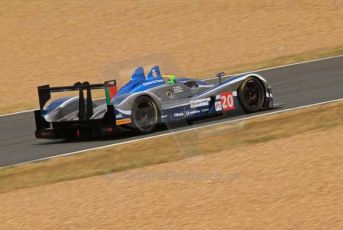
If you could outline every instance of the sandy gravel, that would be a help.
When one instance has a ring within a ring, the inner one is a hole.
[[[102,68],[120,60],[153,53],[165,53],[175,59],[180,68],[193,74],[210,70],[214,72],[244,63],[253,63],[277,57],[325,48],[342,46],[343,0],[272,0],[188,1],[155,1],[151,0],[141,1],[50,1],[34,1],[14,0],[0,2],[0,83],[0,112],[37,107],[36,86],[48,83],[53,85],[72,84],[79,80],[95,82],[103,81]]]
[[[85,228],[90,229],[173,229],[185,228],[190,229],[210,229],[217,228],[230,229],[343,229],[343,223],[343,196],[342,169],[343,159],[342,126],[332,129],[313,132],[238,149],[176,162],[146,167],[130,171],[60,183],[35,188],[19,190],[0,195],[1,212],[0,219],[0,229],[30,229],[34,228],[47,229]]]

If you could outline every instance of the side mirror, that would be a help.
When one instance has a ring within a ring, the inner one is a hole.
[[[222,84],[222,77],[226,75],[225,74],[224,72],[220,72],[219,74],[218,72],[216,76],[219,80],[219,85]]]

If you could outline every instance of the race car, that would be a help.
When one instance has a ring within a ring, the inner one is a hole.
[[[219,116],[231,116],[239,114],[256,112],[275,108],[271,87],[263,77],[255,73],[251,73],[232,76],[227,76],[223,73],[216,74],[218,78],[215,82],[188,78],[179,78],[171,74],[162,75],[159,66],[153,66],[146,76],[143,67],[136,68],[130,80],[117,91],[116,80],[106,81],[102,84],[76,83],[72,86],[52,87],[48,85],[39,86],[38,90],[40,109],[34,111],[36,126],[35,137],[49,139],[79,139],[105,137],[119,135],[122,131],[135,130],[141,133],[149,133],[155,130],[159,124],[168,124],[173,122],[184,121],[188,123],[202,119]],[[70,97],[61,97],[47,104],[51,97],[51,92],[78,91],[78,96]],[[93,89],[104,89],[105,99],[92,99],[92,93]]]

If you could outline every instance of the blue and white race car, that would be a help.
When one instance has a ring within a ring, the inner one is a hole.
[[[213,81],[196,80],[189,78],[177,78],[173,75],[161,75],[159,66],[154,66],[145,77],[143,66],[136,68],[130,80],[117,91],[116,80],[107,81],[103,84],[76,83],[72,86],[52,87],[46,85],[38,87],[40,109],[35,111],[36,129],[35,134],[37,138],[54,139],[77,139],[103,137],[117,135],[124,130],[136,130],[142,133],[152,132],[160,124],[167,124],[171,122],[184,121],[190,122],[216,116],[230,116],[245,113],[251,113],[274,108],[273,97],[271,88],[263,77],[255,73],[251,73],[233,76],[227,76],[223,73],[217,74],[218,80]],[[51,99],[51,92],[59,92],[62,91],[79,91],[79,95],[74,97],[63,97],[46,104]],[[92,93],[93,89],[104,89],[106,95],[105,99],[92,100]]]

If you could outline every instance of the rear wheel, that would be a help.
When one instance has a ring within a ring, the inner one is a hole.
[[[265,88],[262,82],[254,77],[248,77],[242,84],[239,88],[238,93],[238,97],[241,105],[246,113],[252,113],[261,110],[264,104],[266,96],[265,89]]]
[[[134,127],[138,129],[141,133],[147,133],[153,131],[157,125],[159,121],[159,111],[157,106],[155,102],[150,98],[146,96],[140,96],[134,101],[132,109],[132,116]]]

